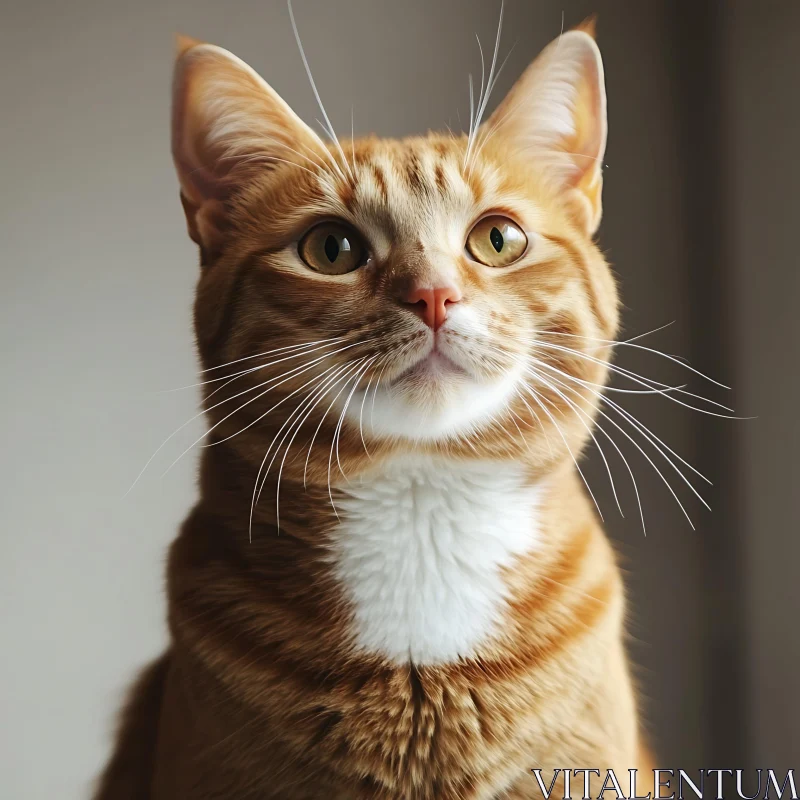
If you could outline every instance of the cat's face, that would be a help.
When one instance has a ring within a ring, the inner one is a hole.
[[[524,443],[556,425],[581,440],[594,404],[581,383],[600,385],[605,377],[605,350],[580,337],[613,338],[617,323],[617,296],[609,270],[592,240],[600,218],[601,161],[605,144],[605,100],[599,54],[589,33],[574,30],[557,40],[530,67],[492,117],[470,138],[434,134],[400,141],[373,138],[325,145],[254,72],[227,51],[186,41],[176,72],[173,145],[190,232],[204,254],[196,308],[197,338],[206,366],[234,376],[235,381],[212,384],[211,416],[227,430],[226,409],[214,403],[242,392],[234,429],[271,419],[273,432],[302,401],[310,416],[333,404],[333,419],[369,438],[436,444],[477,438],[488,430],[511,431]],[[560,346],[591,352],[594,360],[573,358]],[[253,400],[266,380],[268,393]]]

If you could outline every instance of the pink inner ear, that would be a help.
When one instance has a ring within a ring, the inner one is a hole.
[[[191,44],[181,52],[176,63],[173,85],[172,130],[172,151],[182,188],[189,199],[196,204],[224,198],[239,179],[243,179],[240,166],[251,161],[253,157],[279,160],[291,158],[290,151],[306,148],[321,153],[327,152],[319,138],[304,124],[266,82],[246,64],[228,52],[212,44]]]
[[[576,133],[572,151],[575,155],[577,180],[575,185],[579,185],[588,174],[602,169],[601,161],[604,154],[606,130],[604,92],[596,61],[592,58],[585,60],[583,77],[576,88],[576,95],[573,112]]]
[[[606,134],[605,109],[605,92],[602,75],[602,66],[595,42],[587,32],[573,30],[551,43],[526,70],[489,120],[488,127],[497,124],[498,134],[516,149],[534,155],[543,164],[549,164],[565,184],[573,187],[580,186],[587,173],[593,173],[603,154]]]
[[[222,179],[231,169],[220,158],[210,151],[207,144],[213,119],[207,118],[202,104],[203,84],[210,76],[203,75],[202,64],[193,63],[190,52],[181,56],[176,67],[173,88],[172,127],[172,153],[183,191],[192,203],[199,206],[207,199],[222,199],[228,191]],[[212,70],[214,65],[209,65],[208,70]]]

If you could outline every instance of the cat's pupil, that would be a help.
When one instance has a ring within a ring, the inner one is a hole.
[[[490,232],[490,240],[496,252],[500,253],[503,247],[504,243],[504,239],[502,234],[497,227],[493,227]]]
[[[335,262],[340,251],[340,247],[338,241],[333,235],[329,235],[325,240],[324,249],[326,255],[331,263]]]

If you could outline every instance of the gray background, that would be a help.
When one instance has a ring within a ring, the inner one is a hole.
[[[198,259],[185,231],[168,146],[168,107],[174,31],[222,44],[253,64],[308,122],[317,115],[282,0],[184,0],[133,2],[6,3],[0,26],[0,270],[0,442],[0,737],[0,797],[40,800],[87,797],[89,782],[107,754],[113,714],[134,671],[165,645],[162,575],[165,549],[194,497],[195,455],[189,454],[162,478],[163,469],[203,430],[197,419],[171,441],[129,495],[122,497],[158,444],[197,410],[196,391],[164,392],[196,381],[189,311]],[[665,767],[800,767],[798,508],[797,494],[798,300],[797,232],[800,123],[798,108],[800,4],[742,2],[508,2],[502,53],[515,45],[494,97],[495,103],[534,54],[562,28],[599,9],[611,118],[602,243],[621,278],[629,336],[675,320],[649,344],[681,355],[733,386],[736,409],[758,420],[722,423],[655,398],[627,406],[716,482],[707,493],[714,514],[688,503],[698,529],[692,532],[644,460],[636,462],[650,529],[643,538],[629,493],[625,521],[615,514],[601,470],[591,471],[632,590],[631,645],[659,763]],[[348,131],[352,105],[357,132],[399,135],[460,124],[468,115],[467,74],[481,69],[474,33],[490,48],[499,4],[485,0],[296,0],[296,14],[322,96],[341,135]],[[646,374],[668,382],[676,373],[663,359],[620,357]],[[697,383],[719,401],[726,394]]]

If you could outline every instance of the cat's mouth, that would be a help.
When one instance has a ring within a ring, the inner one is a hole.
[[[403,370],[390,381],[389,385],[395,385],[407,382],[437,384],[452,378],[468,378],[472,377],[470,372],[449,354],[445,352],[440,341],[434,340],[432,346],[414,362]]]
[[[439,350],[432,350],[426,355],[421,358],[396,377],[392,383],[408,380],[438,381],[452,377],[468,377],[468,373],[465,369]]]
[[[361,414],[370,390],[355,393],[351,402],[345,406],[344,414],[350,413],[353,422],[373,433],[416,440],[434,440],[472,429],[484,419],[490,419],[505,407],[516,390],[523,368],[516,364],[504,371],[494,380],[489,380],[476,369],[476,352],[464,343],[438,336],[434,339],[429,338],[415,353],[406,355],[405,361],[391,378],[379,378],[370,396],[368,411]]]

